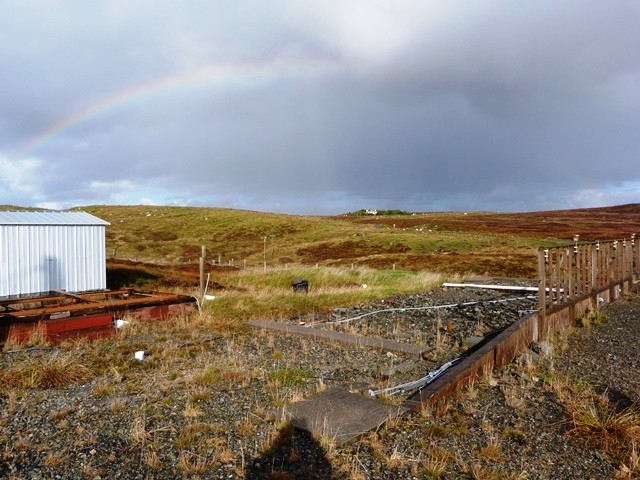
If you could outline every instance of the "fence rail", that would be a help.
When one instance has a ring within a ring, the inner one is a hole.
[[[543,248],[538,251],[539,271],[539,310],[519,319],[477,350],[450,368],[441,376],[408,399],[404,405],[414,410],[443,399],[464,387],[471,384],[491,370],[505,365],[529,348],[532,342],[549,339],[556,333],[564,331],[575,324],[575,319],[597,309],[600,303],[614,302],[621,294],[630,292],[640,273],[640,247],[634,237],[625,240],[589,243],[577,243],[564,247]]]
[[[639,249],[634,235],[629,239],[583,243],[575,241],[573,245],[539,249],[538,254],[539,290],[539,308],[541,313],[557,308],[573,304],[580,299],[591,297],[598,303],[598,294],[607,293],[612,300],[628,290],[638,275],[638,268],[640,264]]]

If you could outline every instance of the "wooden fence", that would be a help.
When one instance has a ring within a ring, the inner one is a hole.
[[[588,243],[578,243],[577,238],[572,246],[539,249],[539,311],[522,317],[461,361],[446,371],[443,375],[405,401],[405,407],[416,409],[443,399],[495,369],[502,367],[527,350],[533,342],[549,339],[552,335],[571,327],[577,318],[597,309],[602,304],[614,301],[622,295],[630,291],[640,272],[640,249],[634,237],[624,240]]]
[[[538,255],[539,297],[539,312],[543,316],[549,311],[559,308],[570,307],[586,297],[591,299],[590,309],[597,309],[598,303],[615,300],[620,294],[627,293],[637,275],[639,250],[633,235],[630,239],[588,243],[578,243],[577,237],[574,244],[569,246],[539,249]]]

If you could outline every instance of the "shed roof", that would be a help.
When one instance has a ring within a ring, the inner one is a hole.
[[[86,226],[93,225],[102,226],[109,225],[109,223],[86,212],[80,211],[0,211],[0,225],[67,225]]]

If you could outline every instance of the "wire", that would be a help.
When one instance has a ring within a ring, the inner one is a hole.
[[[504,299],[499,299],[467,302],[463,303],[450,304],[433,306],[415,307],[403,307],[383,309],[365,313],[354,317],[336,320],[335,321],[314,323],[306,325],[308,327],[314,327],[318,325],[323,325],[340,324],[362,319],[366,317],[382,313],[413,311],[421,311],[460,307],[489,303],[500,303],[523,300],[538,299],[537,295],[530,295],[528,296],[516,297]]]

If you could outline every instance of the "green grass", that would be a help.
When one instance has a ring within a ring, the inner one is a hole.
[[[301,384],[312,375],[310,373],[309,371],[299,369],[284,368],[275,370],[270,373],[270,377],[272,381],[277,381],[281,387],[292,387],[297,386]]]
[[[107,228],[107,257],[159,264],[198,264],[202,246],[206,246],[208,262],[219,261],[226,266],[259,268],[265,266],[307,265],[366,266],[386,270],[398,269],[418,271],[422,270],[466,273],[471,272],[501,276],[534,276],[536,266],[536,249],[542,245],[557,244],[557,241],[524,234],[494,233],[490,231],[465,231],[457,222],[476,217],[451,214],[413,216],[409,215],[389,216],[375,219],[349,216],[327,217],[289,215],[216,208],[130,206],[89,206],[81,208],[111,223]],[[494,258],[505,259],[507,262],[495,262]],[[451,224],[440,225],[444,219]],[[406,227],[399,222],[411,222]]]
[[[348,223],[320,217],[306,217],[214,208],[124,206],[95,206],[82,209],[112,223],[107,229],[107,253],[109,257],[125,258],[156,262],[177,262],[197,261],[200,255],[201,245],[205,245],[212,260],[222,256],[225,264],[233,259],[240,264],[247,259],[253,264],[261,264],[265,251],[264,237],[268,237],[266,241],[268,262],[282,263],[296,245],[328,239],[349,227]]]
[[[309,282],[311,292],[344,289],[361,288],[365,285],[374,288],[385,288],[402,285],[402,289],[412,286],[418,290],[429,287],[442,280],[442,276],[403,270],[377,270],[366,268],[325,267],[298,267],[300,268],[271,269],[266,271],[254,270],[243,270],[232,276],[227,277],[228,284],[239,288],[276,289],[292,291],[291,283],[301,277]]]
[[[271,269],[266,272],[258,270],[244,270],[224,276],[225,289],[215,293],[216,297],[213,301],[205,302],[204,307],[205,312],[214,318],[237,322],[253,318],[263,318],[276,319],[290,317],[302,312],[327,311],[332,308],[360,303],[388,297],[397,294],[423,292],[429,290],[452,277],[424,272],[400,271],[384,271],[364,268],[326,267]],[[309,283],[309,293],[294,292],[290,283],[297,278],[305,278]]]

